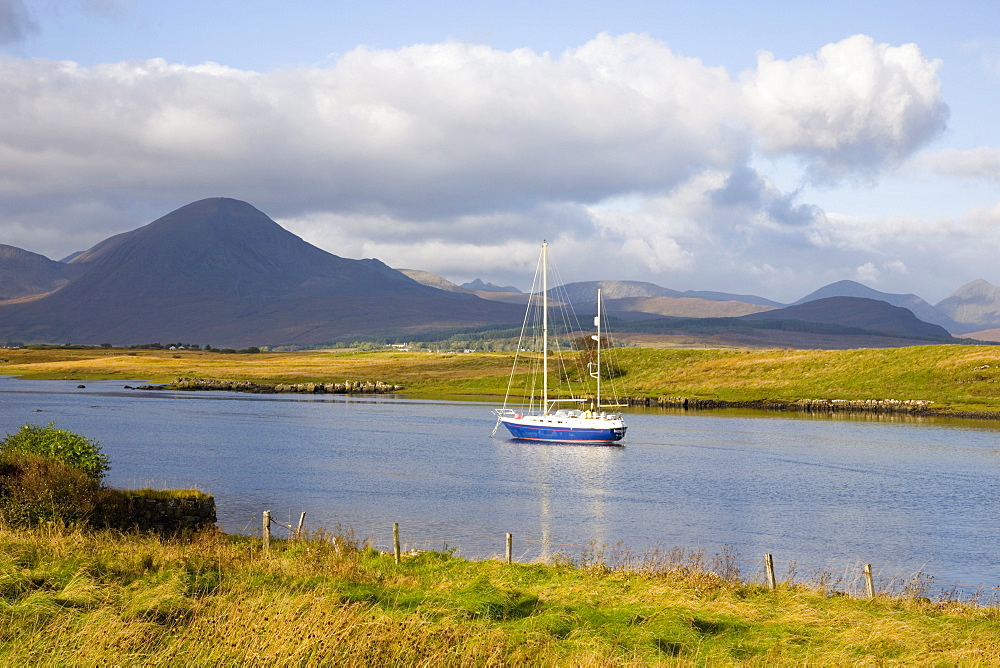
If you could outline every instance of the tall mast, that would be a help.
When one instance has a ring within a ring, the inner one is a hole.
[[[599,287],[597,295],[597,314],[595,318],[595,323],[597,330],[596,338],[597,368],[596,380],[597,382],[596,407],[600,410],[601,402],[601,313],[602,301],[601,290]]]
[[[543,242],[542,247],[542,300],[543,322],[542,335],[543,333],[543,387],[542,408],[543,414],[546,414],[548,409],[548,393],[547,389],[548,381],[548,361],[547,357],[548,349],[548,320],[547,279],[547,242]]]

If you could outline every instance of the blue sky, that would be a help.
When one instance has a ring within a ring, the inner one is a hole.
[[[1000,89],[1000,8],[987,2],[688,3],[607,2],[146,2],[119,0],[0,0],[0,162],[0,241],[57,259],[142,224],[198,198],[222,195],[247,200],[301,237],[340,256],[379,258],[393,266],[429,270],[459,282],[477,278],[527,287],[538,243],[547,238],[565,280],[633,279],[676,288],[752,293],[789,302],[835,280],[850,278],[888,292],[915,292],[934,303],[976,277],[1000,284],[1000,138],[995,109]]]

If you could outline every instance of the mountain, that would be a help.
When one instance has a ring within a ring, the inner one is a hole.
[[[778,302],[754,295],[749,295],[710,291],[702,291],[686,290],[680,294],[685,297],[703,299],[712,301],[735,302],[740,302],[753,305],[775,308],[781,308],[788,305]]]
[[[909,310],[866,298],[832,297],[790,307],[738,317],[692,318],[669,317],[636,321],[619,321],[614,328],[616,336],[640,346],[730,346],[762,348],[831,349],[882,348],[959,342],[939,326],[919,321]]]
[[[961,334],[959,338],[965,338],[980,341],[986,341],[1000,343],[1000,328],[989,329],[977,331]]]
[[[484,284],[479,280],[460,286],[436,274],[420,270],[400,269],[399,271],[421,284],[447,291],[471,294],[486,300],[525,305],[530,296],[512,287],[510,292],[500,292],[493,290],[476,290],[465,286],[478,284],[497,288],[491,284]]]
[[[851,297],[872,299],[885,302],[891,305],[908,309],[920,320],[938,325],[946,329],[950,332],[963,332],[969,329],[954,320],[944,311],[930,304],[915,294],[899,294],[885,293],[851,280],[842,280],[823,287],[804,297],[795,302],[795,306],[830,297]]]
[[[662,287],[652,283],[636,281],[586,281],[566,284],[552,290],[552,294],[573,304],[588,304],[596,301],[596,291],[601,289],[604,300],[629,299],[667,297],[677,299],[696,299],[720,302],[737,302],[774,308],[786,305],[753,295],[741,295],[721,292],[688,290],[680,291]]]
[[[179,341],[232,347],[265,344],[316,344],[347,338],[401,335],[412,332],[520,323],[524,312],[515,306],[482,300],[473,295],[448,292],[425,286],[374,259],[355,260],[338,257],[303,241],[245,202],[222,197],[191,203],[143,227],[106,239],[67,264],[81,274],[58,291],[28,303],[0,305],[0,339],[54,342],[133,344],[160,341]]]
[[[566,284],[550,290],[550,295],[557,299],[568,301],[579,311],[595,311],[597,290],[601,290],[606,309],[617,317],[628,319],[650,315],[703,318],[718,317],[734,317],[769,310],[774,306],[760,304],[769,300],[750,296],[745,300],[739,295],[716,292],[677,291],[646,282],[632,281],[586,281]]]
[[[561,300],[565,300],[572,304],[583,304],[596,303],[597,289],[601,290],[603,299],[607,300],[631,298],[670,297],[679,297],[682,293],[647,282],[633,281],[586,281],[569,283],[550,289],[550,296]]]
[[[522,293],[521,290],[513,286],[500,286],[490,283],[484,283],[481,279],[477,278],[470,282],[462,284],[461,287],[476,292],[481,292],[518,293]]]
[[[891,305],[881,300],[859,297],[835,296],[818,299],[776,310],[748,315],[740,318],[747,321],[778,320],[788,320],[835,325],[900,336],[951,339],[951,334],[941,326],[920,320],[907,308]]]
[[[0,301],[23,298],[51,292],[64,286],[79,273],[78,268],[54,261],[40,255],[14,247],[0,244]]]
[[[772,307],[762,306],[736,301],[720,301],[683,297],[628,297],[616,299],[608,299],[604,301],[605,309],[612,315],[625,319],[635,319],[636,314],[644,314],[680,317],[707,318],[714,317],[736,317],[748,314],[772,310]],[[575,310],[596,312],[596,299],[588,303],[579,302],[574,305]]]
[[[399,272],[419,283],[441,290],[452,292],[471,294],[472,291],[456,284],[443,277],[433,273],[421,270],[405,269],[398,269]]]
[[[989,329],[1000,328],[1000,287],[995,286],[982,279],[978,279],[966,284],[936,305],[938,309],[965,327],[964,332]]]

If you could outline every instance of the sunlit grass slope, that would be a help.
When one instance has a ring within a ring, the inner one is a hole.
[[[701,350],[652,351],[633,349],[619,351],[621,364],[630,371],[627,381],[635,394],[642,396],[675,395],[734,401],[771,399],[784,400],[809,399],[888,399],[933,401],[936,409],[1000,410],[1000,348],[989,346],[965,346],[941,345],[900,348],[826,351],[767,350],[763,351]]]
[[[0,661],[5,665],[417,665],[770,665],[995,665],[1000,659],[1000,614],[997,609],[905,598],[861,600],[801,586],[782,585],[776,590],[723,578],[703,568],[682,566],[636,572],[610,571],[601,566],[508,564],[495,560],[472,562],[434,551],[405,557],[399,566],[388,556],[344,539],[272,543],[271,555],[262,554],[259,539],[207,533],[186,542],[51,530],[16,533],[0,530]]]
[[[748,350],[616,349],[617,363],[627,372],[617,383],[628,396],[674,396],[731,401],[818,399],[892,399],[933,401],[936,410],[1000,411],[1000,347],[943,345],[901,348],[846,350]],[[462,395],[504,395],[513,358],[511,353],[308,352],[233,354],[195,351],[48,350],[0,350],[0,373],[37,378],[146,380],[165,383],[181,376],[279,382],[342,382],[346,380],[383,381],[406,386],[408,394],[427,396]],[[527,387],[526,377],[518,376],[514,389]]]

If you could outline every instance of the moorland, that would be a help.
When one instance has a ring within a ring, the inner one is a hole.
[[[993,346],[935,345],[900,348],[840,350],[777,350],[616,348],[614,361],[624,372],[616,381],[625,395],[633,397],[678,397],[726,402],[768,401],[780,404],[814,399],[927,401],[934,414],[1000,416],[1000,348]],[[444,353],[389,351],[312,351],[245,354],[208,351],[95,348],[25,348],[0,351],[0,374],[46,379],[143,381],[168,383],[182,377],[239,380],[275,383],[378,381],[404,386],[403,394],[427,398],[458,398],[493,401],[505,394],[515,354],[506,352]],[[529,386],[527,376],[517,375],[512,386],[515,393]],[[571,362],[579,352],[562,353]]]

